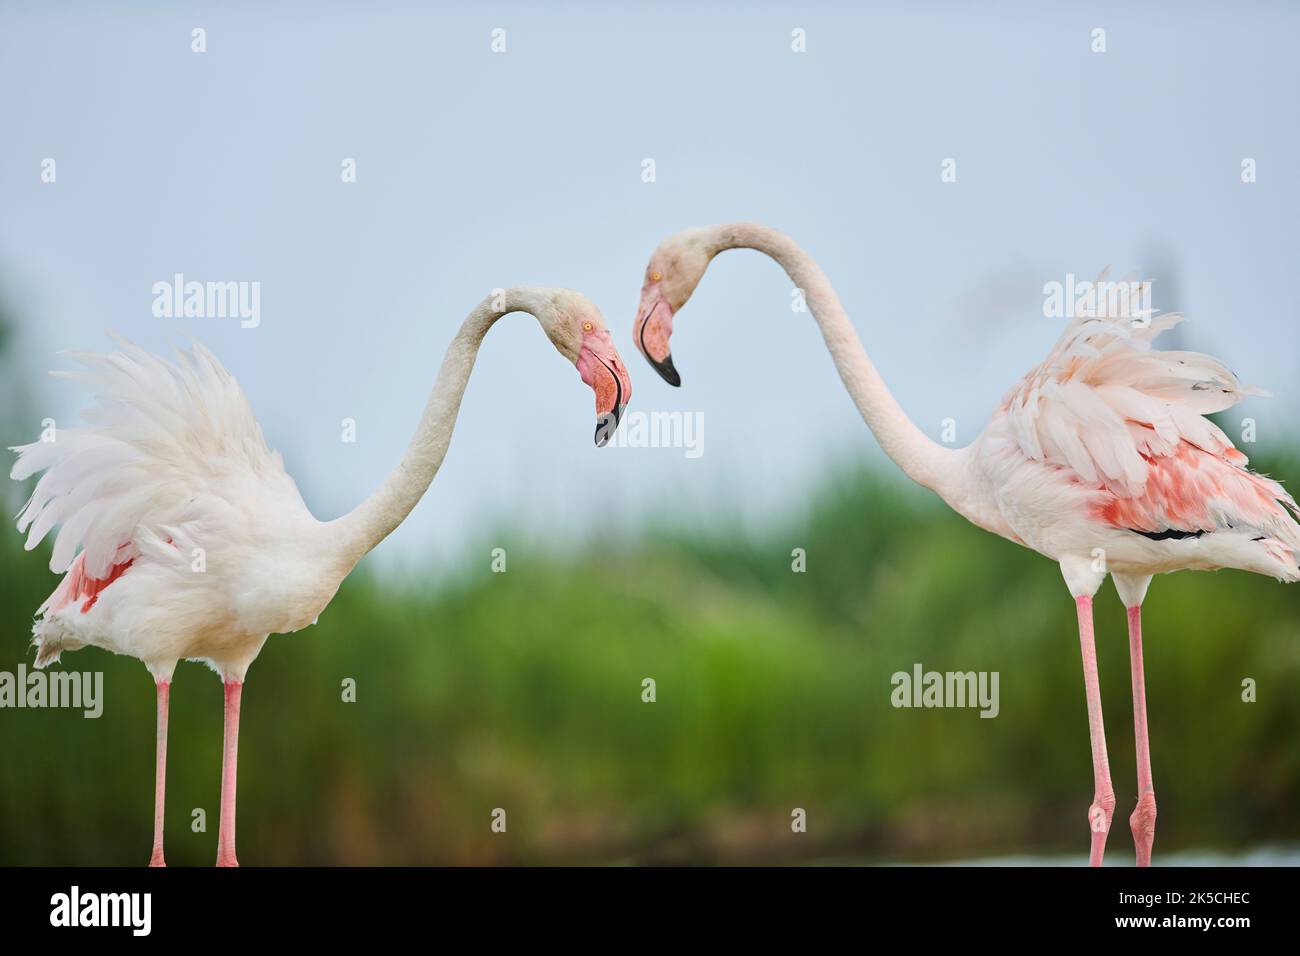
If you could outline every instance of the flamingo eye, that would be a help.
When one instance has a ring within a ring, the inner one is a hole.
[[[593,324],[590,322],[586,322],[582,325],[585,332],[591,332],[593,329]]]
[[[661,280],[662,276],[661,272],[656,270],[651,273],[651,280],[657,282]]]

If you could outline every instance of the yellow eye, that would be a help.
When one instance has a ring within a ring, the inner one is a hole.
[[[593,324],[589,322],[585,322],[583,326],[584,331],[589,332],[593,331]]]
[[[662,279],[662,274],[658,271],[653,271],[651,274],[651,280],[657,282]]]

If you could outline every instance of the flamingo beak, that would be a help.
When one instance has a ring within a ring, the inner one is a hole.
[[[583,381],[593,389],[596,399],[596,424],[594,438],[597,447],[604,447],[617,429],[631,395],[630,377],[606,329],[586,334],[576,363]]]
[[[669,345],[672,328],[673,310],[659,294],[657,287],[652,287],[643,294],[637,320],[634,326],[634,339],[639,349],[651,365],[666,382],[675,387],[680,386],[681,378],[673,363]]]

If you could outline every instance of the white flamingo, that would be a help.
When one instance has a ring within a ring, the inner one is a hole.
[[[596,393],[597,445],[607,442],[630,396],[630,381],[597,309],[584,295],[568,290],[519,286],[488,298],[469,314],[448,349],[416,431],[400,462],[377,490],[349,514],[321,523],[311,515],[277,453],[270,450],[240,386],[211,353],[197,344],[174,364],[127,343],[114,354],[74,354],[87,371],[51,373],[85,383],[97,392],[98,403],[86,413],[87,427],[59,430],[54,440],[21,446],[11,477],[21,480],[45,470],[17,524],[31,550],[56,526],[60,526],[49,567],[66,576],[38,612],[33,632],[39,668],[87,644],[140,659],[157,683],[157,739],[154,840],[150,865],[164,865],[163,824],[169,683],[179,659],[206,661],[225,685],[225,723],[217,866],[235,866],[235,798],[239,708],[245,673],[271,633],[295,632],[313,623],[357,562],[397,527],[424,494],[447,452],[462,397],[485,333],[505,313],[528,311]]]
[[[724,250],[750,247],[775,259],[804,294],[846,388],[885,452],[911,479],[932,490],[972,523],[1058,561],[1077,608],[1095,781],[1090,809],[1091,865],[1100,865],[1115,803],[1106,751],[1093,636],[1092,598],[1109,572],[1128,611],[1139,799],[1130,820],[1140,866],[1150,863],[1156,815],[1147,732],[1139,611],[1153,574],[1178,570],[1233,568],[1269,575],[1286,582],[1300,581],[1300,533],[1296,502],[1277,482],[1246,469],[1247,457],[1204,415],[1228,408],[1249,393],[1220,361],[1200,353],[1152,350],[1150,340],[1182,318],[1176,314],[1078,318],[1069,324],[1045,361],[1012,387],[982,433],[967,447],[956,449],[936,444],[911,422],[888,391],[821,268],[785,234],[758,224],[742,223],[685,230],[659,244],[647,266],[633,337],[641,351],[669,384],[681,384],[668,347],[673,317],[689,298],[713,257]]]

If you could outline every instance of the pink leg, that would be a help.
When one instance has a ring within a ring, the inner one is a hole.
[[[1107,757],[1096,659],[1092,612],[1092,600],[1090,596],[1079,596],[1076,602],[1087,702],[1094,773],[1094,798],[1089,810],[1089,822],[1092,833],[1091,840],[1090,866],[1101,866],[1115,803]]]
[[[1129,630],[1137,765],[1138,803],[1129,821],[1135,840],[1137,866],[1150,866],[1157,812],[1152,777],[1148,736],[1141,636],[1141,606],[1127,608]]]
[[[223,759],[218,847],[216,867],[238,867],[235,851],[235,823],[236,777],[239,717],[243,682],[225,682],[224,687],[225,695]]]
[[[157,726],[156,747],[154,837],[151,857],[149,867],[166,867],[163,847],[167,736],[168,731],[169,681],[158,681],[156,685],[157,695]]]

